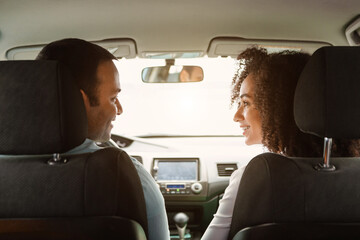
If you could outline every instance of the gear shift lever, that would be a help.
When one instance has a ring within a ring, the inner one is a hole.
[[[174,217],[175,224],[177,228],[180,240],[184,240],[185,234],[187,223],[189,219],[189,218],[185,213],[179,212],[181,213],[177,213]]]

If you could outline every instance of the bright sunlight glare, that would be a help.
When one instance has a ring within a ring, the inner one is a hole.
[[[229,58],[206,58],[186,59],[176,59],[175,65],[197,65],[202,67],[204,72],[204,80],[201,82],[177,83],[143,83],[141,79],[141,73],[143,68],[151,66],[165,66],[165,60],[161,59],[122,59],[116,62],[120,76],[120,83],[122,90],[119,96],[119,99],[124,111],[122,115],[118,116],[114,124],[113,133],[129,136],[154,135],[241,135],[240,126],[233,121],[233,116],[235,112],[235,107],[230,110],[231,83],[236,67],[236,60]]]

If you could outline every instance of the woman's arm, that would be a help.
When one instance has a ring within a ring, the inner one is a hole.
[[[230,228],[234,206],[235,201],[237,194],[241,178],[243,174],[244,170],[246,166],[241,166],[238,170],[234,171],[230,178],[229,186],[225,190],[223,198],[219,202],[219,207],[214,217],[201,239],[204,240],[212,240],[210,239],[219,240],[227,240]]]

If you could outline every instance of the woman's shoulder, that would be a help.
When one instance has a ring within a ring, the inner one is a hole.
[[[246,165],[243,165],[241,166],[231,174],[230,181],[230,182],[232,181],[239,180],[239,178],[241,178],[246,167]]]

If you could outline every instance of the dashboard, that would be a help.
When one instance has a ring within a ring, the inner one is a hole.
[[[151,174],[158,185],[161,192],[164,197],[169,223],[170,230],[175,232],[175,227],[173,219],[174,215],[179,212],[183,212],[189,216],[188,229],[191,231],[193,239],[200,238],[210,222],[219,205],[219,201],[228,185],[230,177],[233,171],[245,165],[255,156],[265,151],[261,145],[249,146],[245,145],[243,137],[233,136],[193,136],[189,137],[185,136],[171,136],[138,138],[113,135],[112,140],[130,155],[142,163],[146,170]]]
[[[203,189],[203,185],[199,181],[199,173],[200,167],[198,158],[154,158],[153,162],[152,173],[153,178],[157,181],[158,185],[163,196],[182,196],[199,196],[204,193]]]

